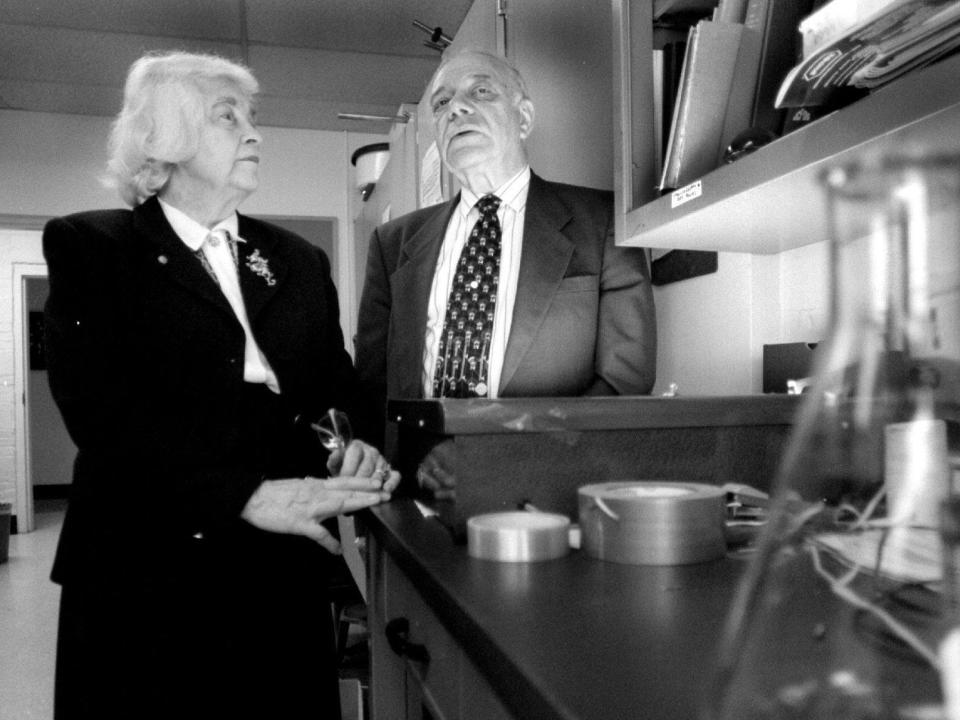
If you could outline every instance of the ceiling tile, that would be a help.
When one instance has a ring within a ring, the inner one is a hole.
[[[237,0],[0,0],[0,17],[5,22],[18,24],[168,37],[239,41],[242,37],[242,3]]]
[[[263,92],[278,95],[327,99],[350,99],[377,104],[397,104],[401,102],[418,101],[439,59],[394,57],[369,54],[252,45],[249,50],[249,63],[260,82]]]
[[[438,52],[424,46],[424,41],[430,39],[428,34],[413,25],[416,19],[432,28],[439,26],[449,35],[459,26],[473,0],[328,0],[284,0],[277,2],[247,0],[247,11],[249,40],[253,42],[314,48],[436,58]]]
[[[18,25],[0,24],[0,77],[11,79],[72,82],[109,85],[122,88],[130,64],[146,52],[179,49],[185,50],[213,52],[237,59],[241,57],[240,45],[219,42],[169,38]]]
[[[261,122],[269,125],[386,133],[389,123],[357,123],[337,119],[338,111],[392,116],[401,103],[417,103],[440,58],[438,51],[423,46],[429,35],[413,26],[415,19],[452,37],[475,0],[0,0],[0,106],[30,111],[112,116],[117,112],[123,84],[130,64],[147,51],[183,50],[215,53],[248,63],[262,85]]]

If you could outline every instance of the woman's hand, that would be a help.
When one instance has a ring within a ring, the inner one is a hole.
[[[341,552],[340,544],[320,522],[343,513],[348,513],[372,506],[389,499],[389,490],[382,489],[380,476],[375,475],[371,477],[295,478],[264,481],[251,496],[241,514],[242,518],[256,527],[271,532],[302,535],[311,538],[336,555]]]
[[[391,469],[390,465],[376,448],[359,440],[352,440],[344,450],[334,450],[330,455],[327,462],[327,468],[332,476],[352,476],[360,478],[373,478],[379,480],[381,490],[389,495],[399,484],[400,476],[398,472]]]

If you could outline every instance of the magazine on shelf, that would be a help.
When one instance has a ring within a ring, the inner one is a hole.
[[[831,0],[813,11],[807,13],[799,23],[798,29],[802,39],[802,50],[801,59],[805,59],[818,50],[843,36],[859,23],[900,0]]]
[[[776,108],[826,105],[835,100],[838,94],[867,92],[956,49],[960,44],[960,0],[897,0],[856,25],[841,37],[819,49],[790,71],[782,83],[776,99]]]

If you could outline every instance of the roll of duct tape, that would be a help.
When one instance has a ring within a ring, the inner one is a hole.
[[[567,554],[569,547],[569,532],[570,520],[566,516],[552,513],[515,511],[484,514],[468,518],[467,525],[468,552],[471,557],[508,562],[526,562],[553,559]]]
[[[627,564],[650,565],[676,565],[703,562],[721,557],[726,553],[725,530],[725,498],[722,488],[704,484],[662,481],[605,482],[578,488],[579,520],[582,536],[582,547],[587,554],[605,560]]]

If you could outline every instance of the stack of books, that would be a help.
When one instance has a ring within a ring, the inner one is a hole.
[[[672,110],[663,113],[668,128],[659,187],[662,192],[682,187],[719,166],[730,141],[745,130],[757,127],[778,135],[783,121],[783,112],[774,107],[775,96],[784,75],[796,62],[799,52],[798,22],[811,7],[811,0],[720,0],[710,18],[701,20],[690,28],[684,47],[684,56]],[[669,77],[662,80],[665,98],[669,97]]]
[[[655,80],[662,108],[663,131],[659,190],[663,193],[684,188],[722,164],[729,144],[743,131],[775,138],[834,110],[919,67],[945,56],[960,47],[960,0],[719,0],[712,15],[693,23],[685,40],[680,75],[667,73],[676,60],[669,61],[663,47]]]

